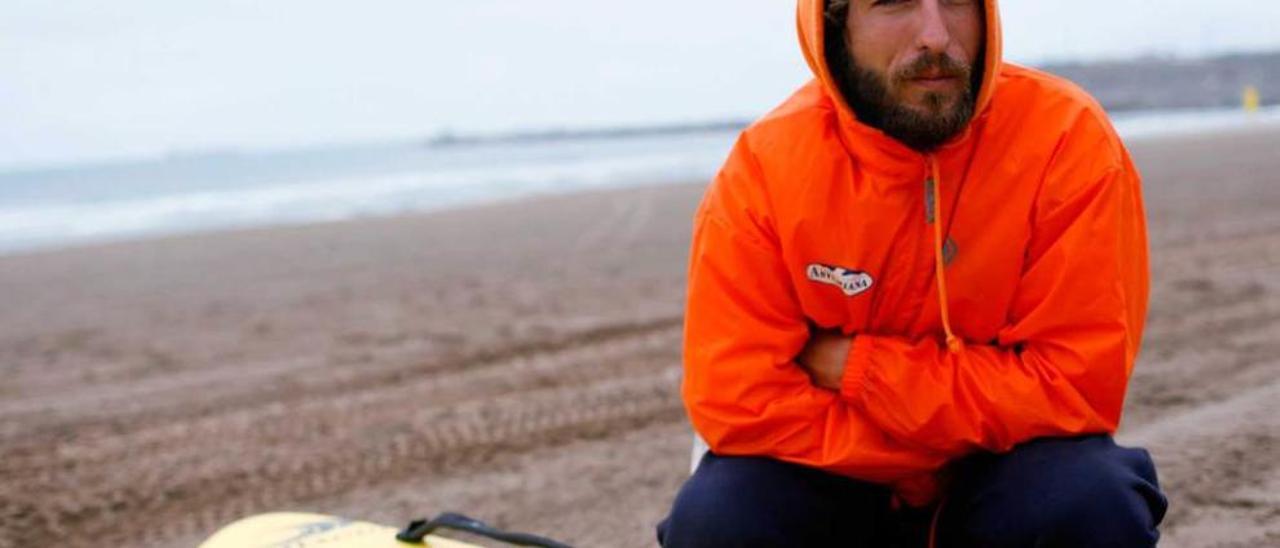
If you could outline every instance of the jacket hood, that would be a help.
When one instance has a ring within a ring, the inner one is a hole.
[[[853,121],[857,119],[835,82],[827,62],[825,51],[825,32],[824,15],[826,0],[798,0],[797,17],[797,27],[802,50],[809,67],[825,92],[837,106],[842,121]],[[1002,64],[1002,38],[997,0],[983,0],[986,23],[986,30],[982,76],[974,112],[975,119],[982,114],[989,104],[993,95],[996,79]]]

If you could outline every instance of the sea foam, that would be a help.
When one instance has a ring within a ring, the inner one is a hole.
[[[233,156],[184,162],[162,161],[134,166],[64,169],[59,173],[0,174],[0,253],[105,241],[223,229],[329,221],[433,210],[544,193],[558,193],[585,189],[709,180],[726,156],[738,131],[724,129],[692,133],[469,144],[462,146],[405,146],[334,148],[321,151],[263,154],[244,161]],[[1247,113],[1240,109],[1136,112],[1113,116],[1117,131],[1128,141],[1175,135],[1207,134],[1247,127],[1280,127],[1280,106]]]

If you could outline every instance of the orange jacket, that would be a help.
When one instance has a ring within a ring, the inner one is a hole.
[[[683,395],[692,424],[716,454],[765,455],[871,481],[897,484],[907,500],[921,503],[931,489],[932,473],[957,456],[979,450],[1002,452],[1030,438],[1112,432],[1117,428],[1127,383],[1139,348],[1148,297],[1147,248],[1139,176],[1100,106],[1071,83],[1034,70],[1002,63],[997,1],[987,0],[986,58],[975,116],[967,130],[933,154],[921,155],[857,120],[835,88],[823,55],[823,0],[799,0],[798,27],[804,54],[815,76],[782,105],[744,131],[697,210],[691,255],[685,334]],[[810,325],[855,336],[839,393],[815,387],[794,360],[810,336]]]

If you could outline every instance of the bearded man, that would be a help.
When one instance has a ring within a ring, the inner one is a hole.
[[[691,423],[710,447],[657,531],[663,546],[1152,546],[1166,508],[1148,452],[1119,446],[1113,441],[1141,338],[1148,298],[1147,246],[1139,176],[1104,112],[1086,93],[1060,78],[1003,62],[996,0],[799,0],[798,25],[803,52],[815,77],[782,105],[744,131],[697,210],[689,274],[683,395]]]

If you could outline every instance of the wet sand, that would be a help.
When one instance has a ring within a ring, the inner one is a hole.
[[[447,510],[463,511],[501,526],[549,535],[583,546],[644,546],[687,471],[689,432],[677,394],[684,273],[691,214],[703,187],[700,183],[536,198],[426,215],[181,237],[0,258],[0,546],[192,546],[222,524],[247,514],[273,510],[317,510],[394,524]],[[1280,542],[1280,280],[1280,130],[1255,130],[1130,143],[1144,176],[1152,242],[1153,300],[1142,358],[1133,379],[1120,440],[1151,449],[1172,503],[1162,546],[1256,546]]]

